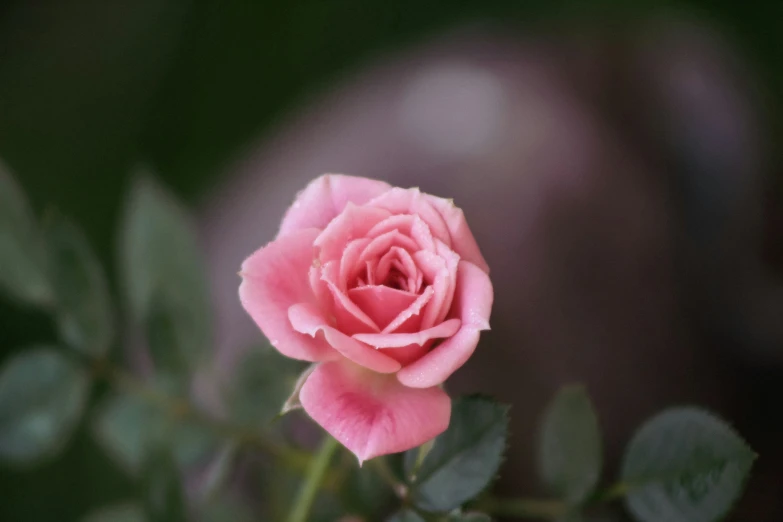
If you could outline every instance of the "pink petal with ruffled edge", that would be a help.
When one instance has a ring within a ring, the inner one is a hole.
[[[300,392],[300,400],[306,412],[320,425],[347,448],[356,455],[360,463],[378,456],[400,452],[416,447],[438,436],[448,427],[451,410],[451,401],[447,394],[438,387],[423,389],[408,388],[400,384],[394,377],[374,374],[347,362],[330,362],[318,366],[308,378]]]
[[[320,249],[319,260],[323,263],[340,259],[348,243],[354,239],[364,237],[373,226],[390,215],[387,210],[373,207],[359,207],[349,202],[340,214],[331,221],[315,241],[314,245]]]
[[[368,233],[368,237],[376,237],[392,230],[397,230],[411,237],[418,245],[419,249],[423,249],[435,251],[435,247],[430,229],[422,219],[415,215],[405,214],[398,214],[390,217],[374,226]]]
[[[460,261],[457,276],[457,287],[453,312],[462,322],[460,330],[453,336],[445,340],[424,356],[404,368],[397,373],[398,380],[406,386],[418,388],[427,388],[441,384],[455,371],[464,364],[474,351],[479,339],[480,331],[489,329],[489,319],[493,298],[493,289],[487,273],[468,261]]]
[[[419,251],[414,254],[414,259],[424,276],[424,280],[429,283],[430,287],[433,291],[433,298],[422,315],[421,328],[429,328],[437,324],[436,319],[440,317],[445,317],[452,303],[446,302],[448,298],[453,298],[453,280],[446,259],[441,256],[428,251]]]
[[[457,333],[461,325],[461,319],[453,318],[443,322],[436,326],[416,332],[408,333],[389,333],[367,334],[353,334],[353,338],[377,348],[391,349],[392,348],[402,348],[414,344],[422,346],[428,341],[438,338],[445,338],[450,337]]]
[[[381,181],[359,177],[336,174],[327,174],[317,178],[309,183],[307,187],[297,195],[292,205],[286,213],[279,230],[278,237],[287,235],[294,231],[313,227],[323,229],[345,208],[348,202],[361,205],[391,189],[390,185]]]
[[[415,242],[409,237],[396,230],[393,230],[372,239],[371,241],[361,253],[358,260],[361,263],[374,258],[378,258],[385,254],[393,247],[400,247],[414,253],[418,248]]]
[[[489,272],[489,267],[484,258],[472,233],[464,216],[463,210],[455,206],[452,200],[425,194],[422,196],[429,201],[435,209],[439,212],[446,224],[451,238],[450,247],[463,259],[474,264],[488,274]]]
[[[337,325],[340,330],[349,335],[356,333],[379,332],[380,328],[373,320],[350,299],[344,290],[337,285],[338,271],[337,262],[329,262],[321,268],[321,278],[327,285],[332,294],[334,301],[333,313],[337,320]]]
[[[457,275],[460,258],[461,257],[443,243],[437,240],[436,250],[439,256],[445,261],[448,278],[447,290],[442,304],[440,307],[440,311],[435,317],[434,324],[442,322],[447,316],[451,308],[457,284]],[[427,318],[423,318],[423,324],[425,324]]]
[[[348,290],[348,297],[381,328],[385,327],[389,323],[417,299],[417,295],[409,292],[379,285],[369,285]]]
[[[295,331],[288,319],[288,307],[301,302],[314,303],[315,299],[306,278],[313,259],[313,241],[321,231],[314,229],[307,229],[294,232],[287,236],[277,239],[254,253],[243,262],[240,273],[243,279],[239,289],[239,295],[242,305],[277,350],[289,357],[302,360],[317,361],[332,359],[340,356],[322,339],[312,338]]]
[[[423,308],[428,305],[434,293],[433,287],[426,287],[424,290],[410,306],[404,310],[391,322],[383,329],[381,333],[390,333],[395,332],[408,333],[416,331],[420,329],[421,319],[420,313]]]
[[[326,342],[348,359],[375,372],[384,373],[392,373],[398,371],[401,366],[399,362],[381,352],[346,335],[329,325],[321,312],[314,306],[310,304],[295,304],[288,309],[288,317],[294,329],[299,332],[318,338],[317,334],[321,331]]]
[[[396,187],[369,201],[366,205],[386,209],[393,214],[407,214],[419,216],[428,226],[432,235],[450,245],[452,240],[448,227],[441,214],[418,188],[404,189]]]
[[[372,240],[369,238],[359,238],[349,242],[342,254],[339,266],[339,275],[338,284],[341,289],[347,290],[348,285],[353,279],[357,277],[362,270],[367,265],[359,262],[359,257]]]
[[[395,268],[404,276],[405,282],[404,288],[409,292],[417,293],[420,286],[416,283],[421,281],[420,272],[409,252],[403,248],[397,247],[391,247],[388,252],[381,257],[376,266],[375,280],[381,283],[386,281],[391,268]]]

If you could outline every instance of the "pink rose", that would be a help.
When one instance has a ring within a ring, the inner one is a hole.
[[[314,180],[299,194],[285,216],[276,239],[250,256],[242,265],[241,303],[275,348],[288,357],[320,363],[313,369],[300,389],[300,403],[312,418],[363,461],[376,456],[408,450],[434,438],[449,426],[451,399],[439,386],[472,355],[482,330],[487,330],[493,295],[487,267],[461,210],[448,200],[421,193],[418,189],[399,189],[377,180],[340,175],[324,175]]]

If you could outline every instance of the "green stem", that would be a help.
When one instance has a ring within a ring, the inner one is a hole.
[[[94,374],[103,378],[113,386],[124,391],[135,395],[164,411],[168,415],[176,419],[188,420],[201,426],[217,435],[230,439],[241,445],[256,448],[279,458],[291,468],[299,470],[306,469],[310,460],[310,454],[280,445],[268,439],[253,428],[213,418],[202,412],[186,399],[171,396],[147,385],[131,374],[105,361],[95,361],[92,366]]]
[[[378,457],[369,461],[369,464],[374,467],[375,470],[378,475],[392,490],[397,497],[404,499],[407,494],[407,490],[406,486],[398,481],[389,467],[385,457]]]
[[[320,448],[311,461],[304,481],[301,486],[287,518],[287,522],[306,522],[320,486],[324,478],[329,467],[330,462],[339,444],[333,437],[326,435]]]

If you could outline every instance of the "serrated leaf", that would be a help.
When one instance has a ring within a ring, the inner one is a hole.
[[[626,451],[622,464],[621,479],[628,489],[625,506],[637,520],[644,522],[711,522],[721,519],[739,497],[755,457],[753,452],[736,432],[722,420],[705,411],[696,408],[687,407],[668,410],[647,421],[634,436]]]
[[[135,395],[116,394],[108,397],[97,410],[93,425],[93,432],[96,439],[109,455],[129,474],[136,475],[140,472],[145,456],[159,440],[168,440],[173,449],[178,465],[185,467],[197,462],[211,451],[216,443],[214,436],[199,426],[169,418],[159,407]]]
[[[127,503],[101,508],[87,515],[81,522],[146,522],[143,510],[141,507],[133,503]]]
[[[150,522],[186,522],[185,501],[179,474],[173,458],[166,448],[156,446],[146,457],[142,482],[142,495],[144,506],[145,518]]]
[[[386,521],[389,522],[425,522],[425,519],[423,518],[414,511],[406,509],[395,514]]]
[[[109,348],[113,333],[113,320],[107,282],[103,270],[81,231],[63,217],[52,217],[47,220],[45,235],[47,242],[47,255],[50,277],[54,289],[57,323],[61,338],[70,346],[88,355],[95,356],[105,355]]]
[[[479,493],[487,487],[498,471],[506,445],[508,422],[508,407],[483,397],[468,397],[454,400],[450,424],[446,432],[437,437],[431,450],[424,459],[417,474],[411,479],[411,497],[416,506],[426,511],[447,511],[456,508]]]
[[[238,422],[262,426],[267,425],[280,413],[282,408],[296,388],[301,373],[306,370],[302,363],[282,356],[275,350],[268,346],[250,347],[237,366],[231,381],[226,402],[231,409],[232,415]]]
[[[602,452],[598,421],[587,393],[581,386],[570,386],[562,389],[551,402],[544,415],[540,436],[539,461],[539,471],[543,479],[560,497],[573,504],[581,503],[595,488],[600,477],[602,462]]]
[[[17,299],[34,304],[42,305],[51,303],[52,294],[46,273],[45,255],[41,235],[23,192],[16,182],[7,166],[0,161],[0,288],[4,289]]]
[[[15,463],[27,463],[55,455],[68,441],[78,423],[88,398],[89,378],[85,371],[53,349],[46,347],[36,347],[23,352],[7,361],[0,372],[0,458]]]
[[[189,216],[170,194],[145,174],[138,175],[126,207],[121,236],[121,270],[128,307],[135,321],[144,325],[151,317],[162,318],[175,333],[168,335],[177,344],[168,348],[187,361],[189,367],[199,366],[211,346],[210,312],[205,272],[193,225]],[[163,348],[158,346],[152,355],[161,355]]]

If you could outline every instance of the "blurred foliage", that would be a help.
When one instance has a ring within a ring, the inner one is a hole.
[[[116,279],[115,234],[132,166],[140,159],[159,166],[167,184],[192,201],[213,182],[218,168],[320,87],[379,54],[460,23],[494,18],[523,27],[580,16],[637,12],[659,5],[696,10],[731,31],[770,89],[771,110],[779,112],[783,82],[783,44],[778,27],[783,14],[783,2],[763,2],[752,7],[734,1],[639,1],[632,8],[624,1],[563,2],[503,0],[438,1],[296,0],[279,3],[242,1],[152,0],[109,2],[98,0],[7,0],[0,5],[0,155],[17,174],[38,214],[50,204],[80,224],[112,281]],[[73,443],[60,459],[30,471],[0,469],[0,520],[48,521],[55,512],[61,521],[76,520],[93,507],[125,502],[134,491],[131,481],[119,472],[82,427],[76,429]],[[69,282],[89,289],[92,301],[68,304],[75,312],[51,325],[41,311],[20,307],[5,295],[0,298],[0,348],[4,363],[26,345],[55,342],[58,327],[64,339],[90,354],[104,353],[112,332],[107,317],[102,277],[89,268]],[[24,278],[11,278],[11,284],[25,283],[16,293],[34,303],[52,298],[36,277],[43,265],[40,259],[18,266],[34,270]],[[82,248],[84,241],[66,231],[58,252],[90,267],[92,255]],[[24,223],[28,210],[16,208],[3,200],[13,189],[0,187],[0,222]],[[0,235],[0,242],[29,241],[28,248],[3,252],[38,252],[34,231],[10,238]],[[94,324],[107,325],[104,331],[94,330]],[[131,510],[124,520],[134,520]]]

